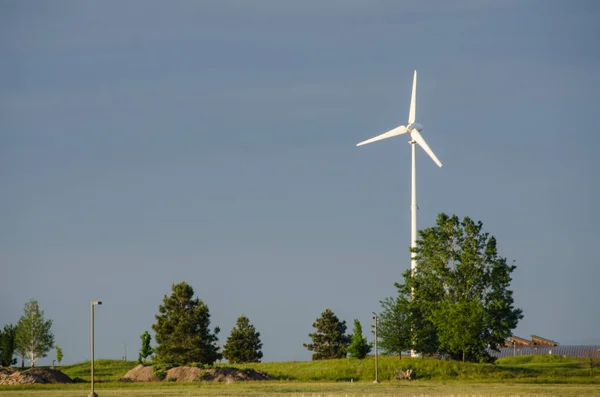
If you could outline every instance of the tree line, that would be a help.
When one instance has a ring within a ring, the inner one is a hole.
[[[499,350],[523,316],[522,310],[514,307],[513,293],[510,289],[511,274],[517,267],[498,254],[496,238],[483,231],[483,224],[466,217],[461,220],[456,215],[450,216],[442,213],[438,215],[435,226],[419,231],[419,238],[414,253],[417,263],[415,271],[408,270],[403,273],[403,282],[396,282],[397,296],[382,299],[380,313],[372,313],[379,317],[378,338],[384,354],[396,354],[401,357],[402,352],[413,350],[424,355],[442,355],[454,359],[484,362],[493,360],[487,349]],[[260,361],[262,355],[259,335],[246,317],[240,317],[221,353],[216,344],[219,329],[209,330],[209,308],[200,300],[192,299],[193,289],[185,283],[173,285],[172,297],[165,297],[153,326],[158,344],[155,350],[157,361],[178,364],[197,362],[210,364],[223,357],[234,363]],[[372,346],[362,334],[362,325],[355,318],[352,336],[346,334],[347,326],[329,308],[312,324],[316,331],[308,335],[312,342],[302,345],[313,353],[312,360],[352,357],[362,359],[371,351]],[[183,327],[182,322],[191,321]]]
[[[488,362],[493,361],[489,349],[498,351],[523,317],[522,310],[514,307],[513,292],[510,288],[511,276],[516,267],[498,254],[496,238],[484,231],[482,222],[475,222],[468,217],[461,219],[441,213],[437,218],[435,226],[420,231],[416,248],[412,251],[416,258],[417,266],[415,270],[407,270],[402,274],[403,282],[396,282],[397,296],[382,299],[380,313],[372,313],[379,317],[378,336],[379,345],[385,354],[397,354],[400,359],[403,352],[413,350],[424,355],[440,355],[461,361]],[[345,335],[346,326],[328,308],[313,325],[318,331],[309,335],[313,343],[303,345],[314,353],[313,360],[344,357],[347,351],[353,357],[364,357],[366,353],[356,354],[358,346],[368,353],[370,346],[358,342],[362,337],[360,323],[355,319],[355,330],[352,338]]]
[[[217,344],[219,328],[210,329],[210,314],[208,306],[198,298],[194,298],[194,289],[185,282],[172,285],[172,292],[170,296],[165,296],[156,316],[156,322],[151,326],[155,333],[156,347],[151,348],[151,335],[146,330],[141,336],[142,344],[138,362],[143,363],[154,353],[152,362],[174,366],[178,366],[196,363],[210,365],[224,357],[231,363],[240,363],[259,362],[263,356],[260,335],[246,316],[240,316],[225,343],[222,352]],[[349,353],[351,357],[363,358],[371,351],[371,345],[362,334],[362,328],[359,320],[354,320],[354,334],[350,336],[346,335],[346,321],[340,321],[330,309],[326,309],[313,325],[316,329],[315,333],[310,335],[312,343],[303,345],[310,351],[314,351],[313,359],[325,359],[345,357]]]
[[[419,231],[419,238],[414,253],[418,268],[403,272],[402,281],[395,283],[398,295],[380,300],[379,323],[378,332],[379,344],[385,354],[397,354],[400,358],[403,351],[414,350],[425,355],[439,354],[455,359],[484,362],[492,360],[487,349],[499,350],[523,316],[522,310],[514,307],[513,293],[510,289],[511,274],[517,267],[498,254],[496,238],[483,231],[483,224],[466,217],[461,220],[455,215],[451,216],[442,213],[438,215],[435,226]],[[146,330],[141,336],[142,344],[138,360],[142,364],[151,356],[153,362],[176,366],[194,363],[209,365],[225,357],[230,363],[258,362],[263,358],[261,336],[245,315],[240,316],[221,350],[218,344],[219,327],[210,328],[210,310],[203,301],[194,297],[194,289],[185,282],[173,284],[171,296],[164,295],[151,329],[155,332],[156,347],[151,347],[151,334]],[[25,313],[16,326],[6,325],[0,335],[2,365],[13,365],[12,351],[16,351],[33,365],[38,358],[44,357],[53,345],[54,338],[50,330],[52,320],[45,321],[36,301],[32,300],[25,305]],[[351,357],[361,359],[367,356],[373,347],[362,334],[362,325],[355,318],[352,336],[346,334],[347,326],[329,308],[312,324],[316,331],[308,335],[312,342],[302,345],[313,353],[312,360]]]

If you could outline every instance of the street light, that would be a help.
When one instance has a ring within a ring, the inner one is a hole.
[[[378,316],[374,315],[373,318],[375,325],[375,375],[375,379],[373,383],[380,383],[378,379],[378,347],[377,328]]]
[[[91,304],[91,391],[88,397],[97,397],[97,395],[94,391],[94,305],[102,305],[102,301],[92,301]]]

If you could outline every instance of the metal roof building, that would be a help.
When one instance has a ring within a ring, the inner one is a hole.
[[[522,345],[514,345],[516,346],[504,347],[500,347],[499,352],[488,349],[489,354],[494,357],[499,358],[524,355],[541,354],[549,354],[570,357],[588,358],[586,357],[600,358],[600,346],[596,345],[559,345],[555,346],[541,345],[532,345],[528,346]]]

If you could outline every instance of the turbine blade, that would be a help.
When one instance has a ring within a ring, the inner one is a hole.
[[[364,145],[381,140],[406,133],[407,131],[406,127],[402,125],[402,126],[397,127],[387,132],[372,138],[359,143],[355,146],[360,146]]]
[[[415,122],[416,118],[416,92],[417,76],[417,72],[415,69],[414,74],[411,99],[409,112],[408,125],[409,125]]]
[[[429,156],[438,166],[438,167],[442,167],[442,163],[440,161],[430,148],[421,135],[418,130],[414,129],[411,133],[411,137],[418,143]]]

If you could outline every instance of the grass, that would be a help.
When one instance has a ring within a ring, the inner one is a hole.
[[[94,364],[95,382],[112,382],[119,381],[125,373],[137,365],[136,361],[110,360],[101,359],[99,360],[95,360]],[[85,362],[64,366],[57,368],[76,381],[77,378],[90,383],[90,370],[91,364],[89,360]]]
[[[585,360],[555,356],[536,355],[502,358],[494,364],[476,364],[445,360],[403,357],[401,361],[396,356],[379,356],[379,385],[371,384],[375,374],[375,365],[373,356],[363,360],[347,359],[301,362],[277,362],[236,365],[220,365],[243,369],[250,368],[264,371],[275,377],[276,381],[264,382],[237,382],[233,384],[206,382],[189,383],[161,382],[136,383],[119,381],[127,371],[135,367],[137,363],[118,360],[99,360],[95,362],[96,387],[100,396],[231,396],[252,395],[286,396],[379,395],[383,396],[416,395],[440,396],[455,395],[504,396],[600,396],[600,370],[596,369],[595,377],[589,377],[589,367]],[[61,397],[86,395],[89,389],[90,362],[60,367],[64,373],[85,383],[65,385],[38,385],[0,386],[0,395],[8,397],[18,397],[38,396]],[[395,369],[414,369],[418,379],[412,382],[392,380]]]
[[[128,384],[118,385],[114,383],[101,384],[95,390],[100,397],[143,397],[200,396],[299,396],[429,396],[581,396],[600,397],[600,389],[595,385],[573,385],[567,384],[555,385],[461,382],[457,381],[443,382],[426,381],[404,382],[383,382],[379,385],[368,382],[278,382],[241,382],[232,384],[198,383],[181,384],[168,382],[160,383]],[[90,386],[82,383],[68,386],[48,385],[17,389],[0,389],[3,397],[65,397],[86,396]]]
[[[543,356],[528,356],[514,357],[498,360],[496,364],[477,364],[446,360],[404,357],[400,360],[394,356],[380,356],[379,361],[379,380],[393,380],[395,369],[414,369],[419,380],[466,380],[484,382],[498,382],[508,380],[524,382],[553,383],[600,383],[600,369],[593,378],[589,378],[589,368],[584,360],[551,356],[547,358]],[[362,360],[346,359],[303,362],[258,363],[237,365],[238,368],[251,368],[266,372],[280,380],[309,381],[364,381],[373,380],[375,376],[375,364],[373,356]]]
[[[594,377],[590,378],[588,365],[584,359],[566,358],[555,355],[530,355],[504,358],[497,360],[495,364],[485,364],[463,363],[458,361],[404,357],[400,360],[394,356],[379,356],[379,380],[393,380],[395,369],[414,369],[419,380],[467,380],[483,382],[494,382],[507,380],[546,383],[600,383],[600,370],[596,369]],[[363,360],[348,359],[295,362],[276,362],[230,365],[220,365],[243,369],[250,368],[266,372],[278,380],[299,381],[327,381],[332,382],[369,381],[375,378],[375,366],[374,357],[369,357]],[[95,380],[99,383],[119,381],[126,372],[138,365],[133,361],[111,360],[95,360]],[[74,379],[78,378],[86,382],[90,381],[90,361],[61,367],[63,372]]]

